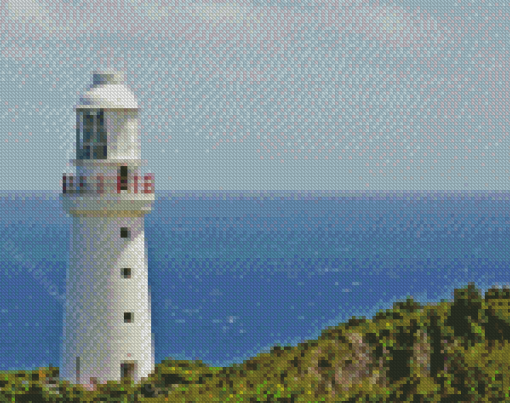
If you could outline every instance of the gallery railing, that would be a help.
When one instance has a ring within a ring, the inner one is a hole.
[[[154,174],[146,174],[142,177],[135,175],[126,179],[118,175],[115,177],[106,177],[103,175],[98,175],[94,178],[87,180],[86,176],[79,176],[63,174],[63,194],[116,194],[123,193],[146,194],[154,193]]]

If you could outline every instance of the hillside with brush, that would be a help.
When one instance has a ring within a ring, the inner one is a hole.
[[[410,298],[403,302],[395,303],[391,309],[377,313],[372,319],[352,318],[348,322],[324,329],[317,340],[306,341],[295,346],[275,346],[268,352],[229,367],[210,367],[199,361],[186,361],[166,360],[156,366],[154,374],[137,384],[128,379],[97,386],[94,392],[58,379],[58,368],[44,368],[34,371],[0,372],[0,401],[33,402],[144,402],[371,402],[497,402],[510,401],[510,344],[510,289],[491,288],[484,295],[471,283],[464,288],[455,290],[453,301],[445,301],[435,304],[421,305]]]

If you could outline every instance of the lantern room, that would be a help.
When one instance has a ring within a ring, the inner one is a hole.
[[[93,73],[93,83],[89,88],[80,98],[79,104],[75,106],[76,116],[76,160],[107,160],[140,159],[141,146],[138,125],[138,104],[134,95],[124,84],[124,76],[122,72],[106,71]]]

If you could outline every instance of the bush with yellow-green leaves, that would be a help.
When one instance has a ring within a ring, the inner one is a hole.
[[[144,402],[350,402],[499,402],[510,401],[510,289],[490,288],[483,297],[473,283],[454,291],[454,300],[422,306],[411,298],[394,304],[393,308],[376,314],[371,320],[353,317],[348,322],[324,330],[317,340],[306,341],[295,346],[276,346],[268,353],[262,353],[242,363],[223,368],[210,367],[199,361],[186,361],[166,360],[156,366],[154,373],[136,385],[130,379],[98,385],[94,392],[58,379],[58,368],[44,368],[34,371],[0,373],[0,401],[31,402]]]

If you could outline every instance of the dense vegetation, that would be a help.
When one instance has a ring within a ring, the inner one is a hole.
[[[263,401],[298,402],[497,402],[510,401],[510,372],[509,368],[510,348],[510,290],[491,288],[483,297],[472,283],[466,287],[455,291],[453,300],[422,306],[411,298],[395,304],[392,309],[380,312],[371,319],[353,318],[346,323],[324,330],[319,339],[285,347],[276,346],[268,353],[263,353],[240,364],[225,368],[209,367],[198,361],[182,361],[166,360],[156,366],[155,373],[135,386],[129,379],[97,386],[97,390],[91,392],[58,379],[58,368],[46,368],[35,371],[0,373],[0,401],[31,402],[107,402],[140,402],[144,401],[193,402]]]

